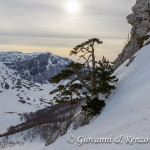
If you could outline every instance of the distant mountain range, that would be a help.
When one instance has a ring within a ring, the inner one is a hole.
[[[71,62],[71,60],[67,58],[58,56],[53,54],[49,52],[41,53],[30,53],[12,52],[0,52],[0,62],[1,62],[7,66],[9,68],[15,70],[17,75],[18,75],[23,79],[35,82],[43,83],[47,83],[50,78],[58,73],[65,68],[65,66]]]

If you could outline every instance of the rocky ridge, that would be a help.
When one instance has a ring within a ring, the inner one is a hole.
[[[117,58],[114,62],[114,69],[118,68],[120,65],[128,59],[130,59],[129,63],[126,65],[128,65],[134,60],[134,56],[133,55],[140,49],[144,46],[144,41],[146,41],[150,36],[146,34],[150,31],[150,0],[137,0],[135,5],[132,8],[133,13],[127,16],[127,19],[128,23],[132,25],[132,28],[130,33],[131,35],[130,39],[123,49],[121,53],[119,54]]]
[[[18,75],[23,79],[30,81],[41,83],[47,83],[51,77],[52,77],[61,72],[61,70],[63,70],[67,64],[69,64],[71,60],[67,58],[58,56],[48,52],[42,53],[30,53],[12,52],[0,52],[0,62],[4,63],[7,67],[13,70],[15,70],[17,75]]]

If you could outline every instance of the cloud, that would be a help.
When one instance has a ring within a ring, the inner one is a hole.
[[[75,0],[80,3],[81,7],[81,13],[73,15],[66,13],[64,5],[68,0],[33,0],[35,1],[27,0],[23,1],[19,0],[4,0],[0,2],[0,17],[1,21],[0,26],[0,44],[12,45],[17,43],[21,45],[52,46],[70,46],[77,41],[81,39],[87,39],[93,37],[97,37],[103,39],[125,39],[130,28],[126,21],[125,17],[131,12],[131,8],[134,4],[136,0],[114,0],[116,1],[108,0],[103,1],[99,0],[90,1],[92,0]],[[66,38],[70,43],[68,45]]]

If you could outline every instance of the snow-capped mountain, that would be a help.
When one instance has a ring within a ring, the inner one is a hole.
[[[54,88],[48,81],[51,77],[60,72],[70,61],[69,59],[54,55],[50,53],[31,53],[27,54],[18,52],[1,52],[0,55],[0,107],[1,105],[0,114],[1,121],[0,130],[0,134],[5,133],[10,126],[13,126],[21,123],[20,117],[26,113],[34,112],[38,110],[46,108],[56,103],[53,100],[53,96],[48,93]]]
[[[55,88],[52,84],[48,83],[48,79],[55,74],[59,73],[71,60],[48,53],[39,53],[25,54],[18,52],[4,52],[0,54],[0,115],[0,149],[9,146],[13,146],[13,143],[18,144],[25,143],[22,141],[32,141],[38,139],[44,143],[59,127],[61,122],[66,120],[70,117],[70,113],[68,113],[70,109],[70,104],[56,104],[52,97],[55,96],[48,93]],[[31,72],[35,72],[33,71],[42,72],[38,74],[42,80],[36,80],[37,75],[31,75]],[[76,105],[73,110],[76,111],[77,107]],[[6,137],[9,136],[9,141]],[[48,71],[41,71],[45,69]],[[43,81],[45,83],[39,83]],[[25,73],[28,72],[28,75]],[[18,140],[15,138],[18,137]],[[13,142],[14,138],[15,142]]]
[[[20,75],[21,78],[24,79],[35,82],[44,83],[48,82],[49,79],[53,76],[57,74],[62,70],[64,69],[67,64],[71,61],[70,59],[58,56],[48,52],[46,53],[30,53],[12,52],[0,52],[0,62],[4,63],[6,66],[13,70],[15,70],[17,75]]]

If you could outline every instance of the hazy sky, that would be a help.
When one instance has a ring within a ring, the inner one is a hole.
[[[67,56],[71,48],[90,38],[96,37],[100,39],[104,42],[102,46],[101,44],[96,51],[97,58],[103,55],[112,60],[113,60],[122,49],[126,40],[128,32],[130,31],[131,27],[126,21],[126,17],[131,11],[131,7],[135,4],[135,0],[69,0],[23,0],[0,0],[0,51],[8,51],[13,50],[26,52],[30,52],[49,51],[63,56]],[[75,5],[74,6],[70,5],[69,1],[74,1]]]

